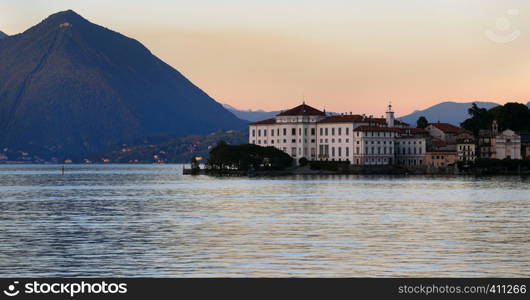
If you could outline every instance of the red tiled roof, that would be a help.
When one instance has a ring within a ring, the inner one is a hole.
[[[355,123],[362,122],[364,118],[363,116],[359,115],[332,115],[334,116],[329,116],[318,122],[321,123]]]
[[[428,131],[422,128],[400,128],[400,132],[404,134],[428,134]]]
[[[426,155],[439,154],[450,154],[457,155],[457,151],[453,150],[435,150],[433,151],[426,151],[425,153]]]
[[[371,123],[383,125],[386,125],[387,123],[385,118],[372,118],[360,115],[332,115],[334,116],[329,116],[318,122],[321,123]],[[404,125],[409,125],[406,123],[402,122],[398,120],[395,120],[395,124]]]
[[[276,116],[291,116],[308,115],[325,116],[325,113],[304,103],[303,104],[296,107],[280,113]]]
[[[360,126],[356,128],[355,127],[354,131],[371,131],[388,132],[399,132],[399,128],[387,127],[369,126]]]
[[[264,120],[251,123],[249,124],[252,125],[264,125],[275,124],[276,122],[277,121],[273,118],[265,120]]]
[[[433,146],[438,147],[442,147],[452,145],[456,145],[456,143],[454,142],[448,142],[437,140],[433,140],[432,143]]]
[[[448,123],[432,123],[428,124],[431,125],[439,129],[445,133],[470,133],[470,132],[461,128]]]

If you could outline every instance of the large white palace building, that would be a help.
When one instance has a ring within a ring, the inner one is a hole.
[[[426,149],[426,138],[429,134],[425,129],[412,128],[407,124],[395,119],[391,104],[386,113],[386,118],[375,118],[371,116],[348,114],[326,116],[326,113],[303,103],[303,104],[289,110],[282,112],[273,118],[249,124],[249,143],[264,146],[273,146],[285,152],[297,160],[303,157],[309,160],[340,161],[348,161],[353,164],[362,165],[385,165],[392,164],[415,165],[422,165]]]

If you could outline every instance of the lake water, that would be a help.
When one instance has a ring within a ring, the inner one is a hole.
[[[0,276],[99,276],[196,277],[226,276],[277,277],[307,277],[424,276],[437,277],[530,276],[530,179],[515,177],[476,178],[472,177],[366,176],[297,176],[277,178],[219,178],[183,176],[180,165],[67,165],[64,177],[58,165],[0,165]]]

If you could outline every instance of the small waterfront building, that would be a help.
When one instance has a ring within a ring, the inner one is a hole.
[[[400,130],[400,134],[395,141],[395,152],[396,162],[398,165],[409,166],[419,166],[425,164],[425,155],[427,151],[427,145],[428,133],[425,129],[419,128],[405,128]]]
[[[496,158],[496,137],[498,134],[498,124],[496,120],[493,120],[491,127],[491,129],[487,130],[479,130],[478,136],[477,147],[478,152],[477,155],[481,158],[487,158],[492,159]]]
[[[446,142],[451,142],[453,143],[457,141],[459,135],[465,133],[470,134],[472,133],[461,128],[448,123],[443,123],[437,122],[439,123],[431,123],[425,128],[433,138]]]
[[[435,150],[427,152],[425,156],[426,164],[427,165],[438,168],[452,166],[457,162],[458,158],[457,152],[456,151],[440,150]]]
[[[467,162],[475,161],[476,157],[476,146],[474,138],[465,134],[464,135],[458,138],[456,146],[458,157],[458,161]]]
[[[522,159],[521,152],[521,137],[512,130],[508,129],[502,132],[496,136],[496,159]]]

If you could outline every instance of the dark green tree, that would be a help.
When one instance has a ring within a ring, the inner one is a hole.
[[[471,108],[468,109],[468,113],[470,117],[461,123],[461,127],[472,132],[477,135],[480,129],[489,129],[493,120],[493,116],[491,114],[487,109],[478,107],[474,102]]]
[[[417,128],[425,128],[427,127],[429,123],[426,117],[424,116],[420,116],[417,121],[416,124],[417,124]]]
[[[243,171],[254,170],[281,170],[291,166],[293,161],[291,157],[284,152],[273,147],[262,147],[254,144],[234,145],[229,145],[224,142],[219,142],[217,146],[210,151],[210,155],[206,165],[207,169],[220,171],[229,170],[239,170]]]
[[[507,103],[504,105],[495,107],[488,110],[484,108],[480,108],[475,104],[467,111],[471,117],[460,124],[462,128],[469,130],[476,134],[477,134],[480,129],[490,129],[493,120],[497,120],[500,130],[510,129],[515,131],[526,130],[530,130],[530,110],[526,105],[518,103]]]

